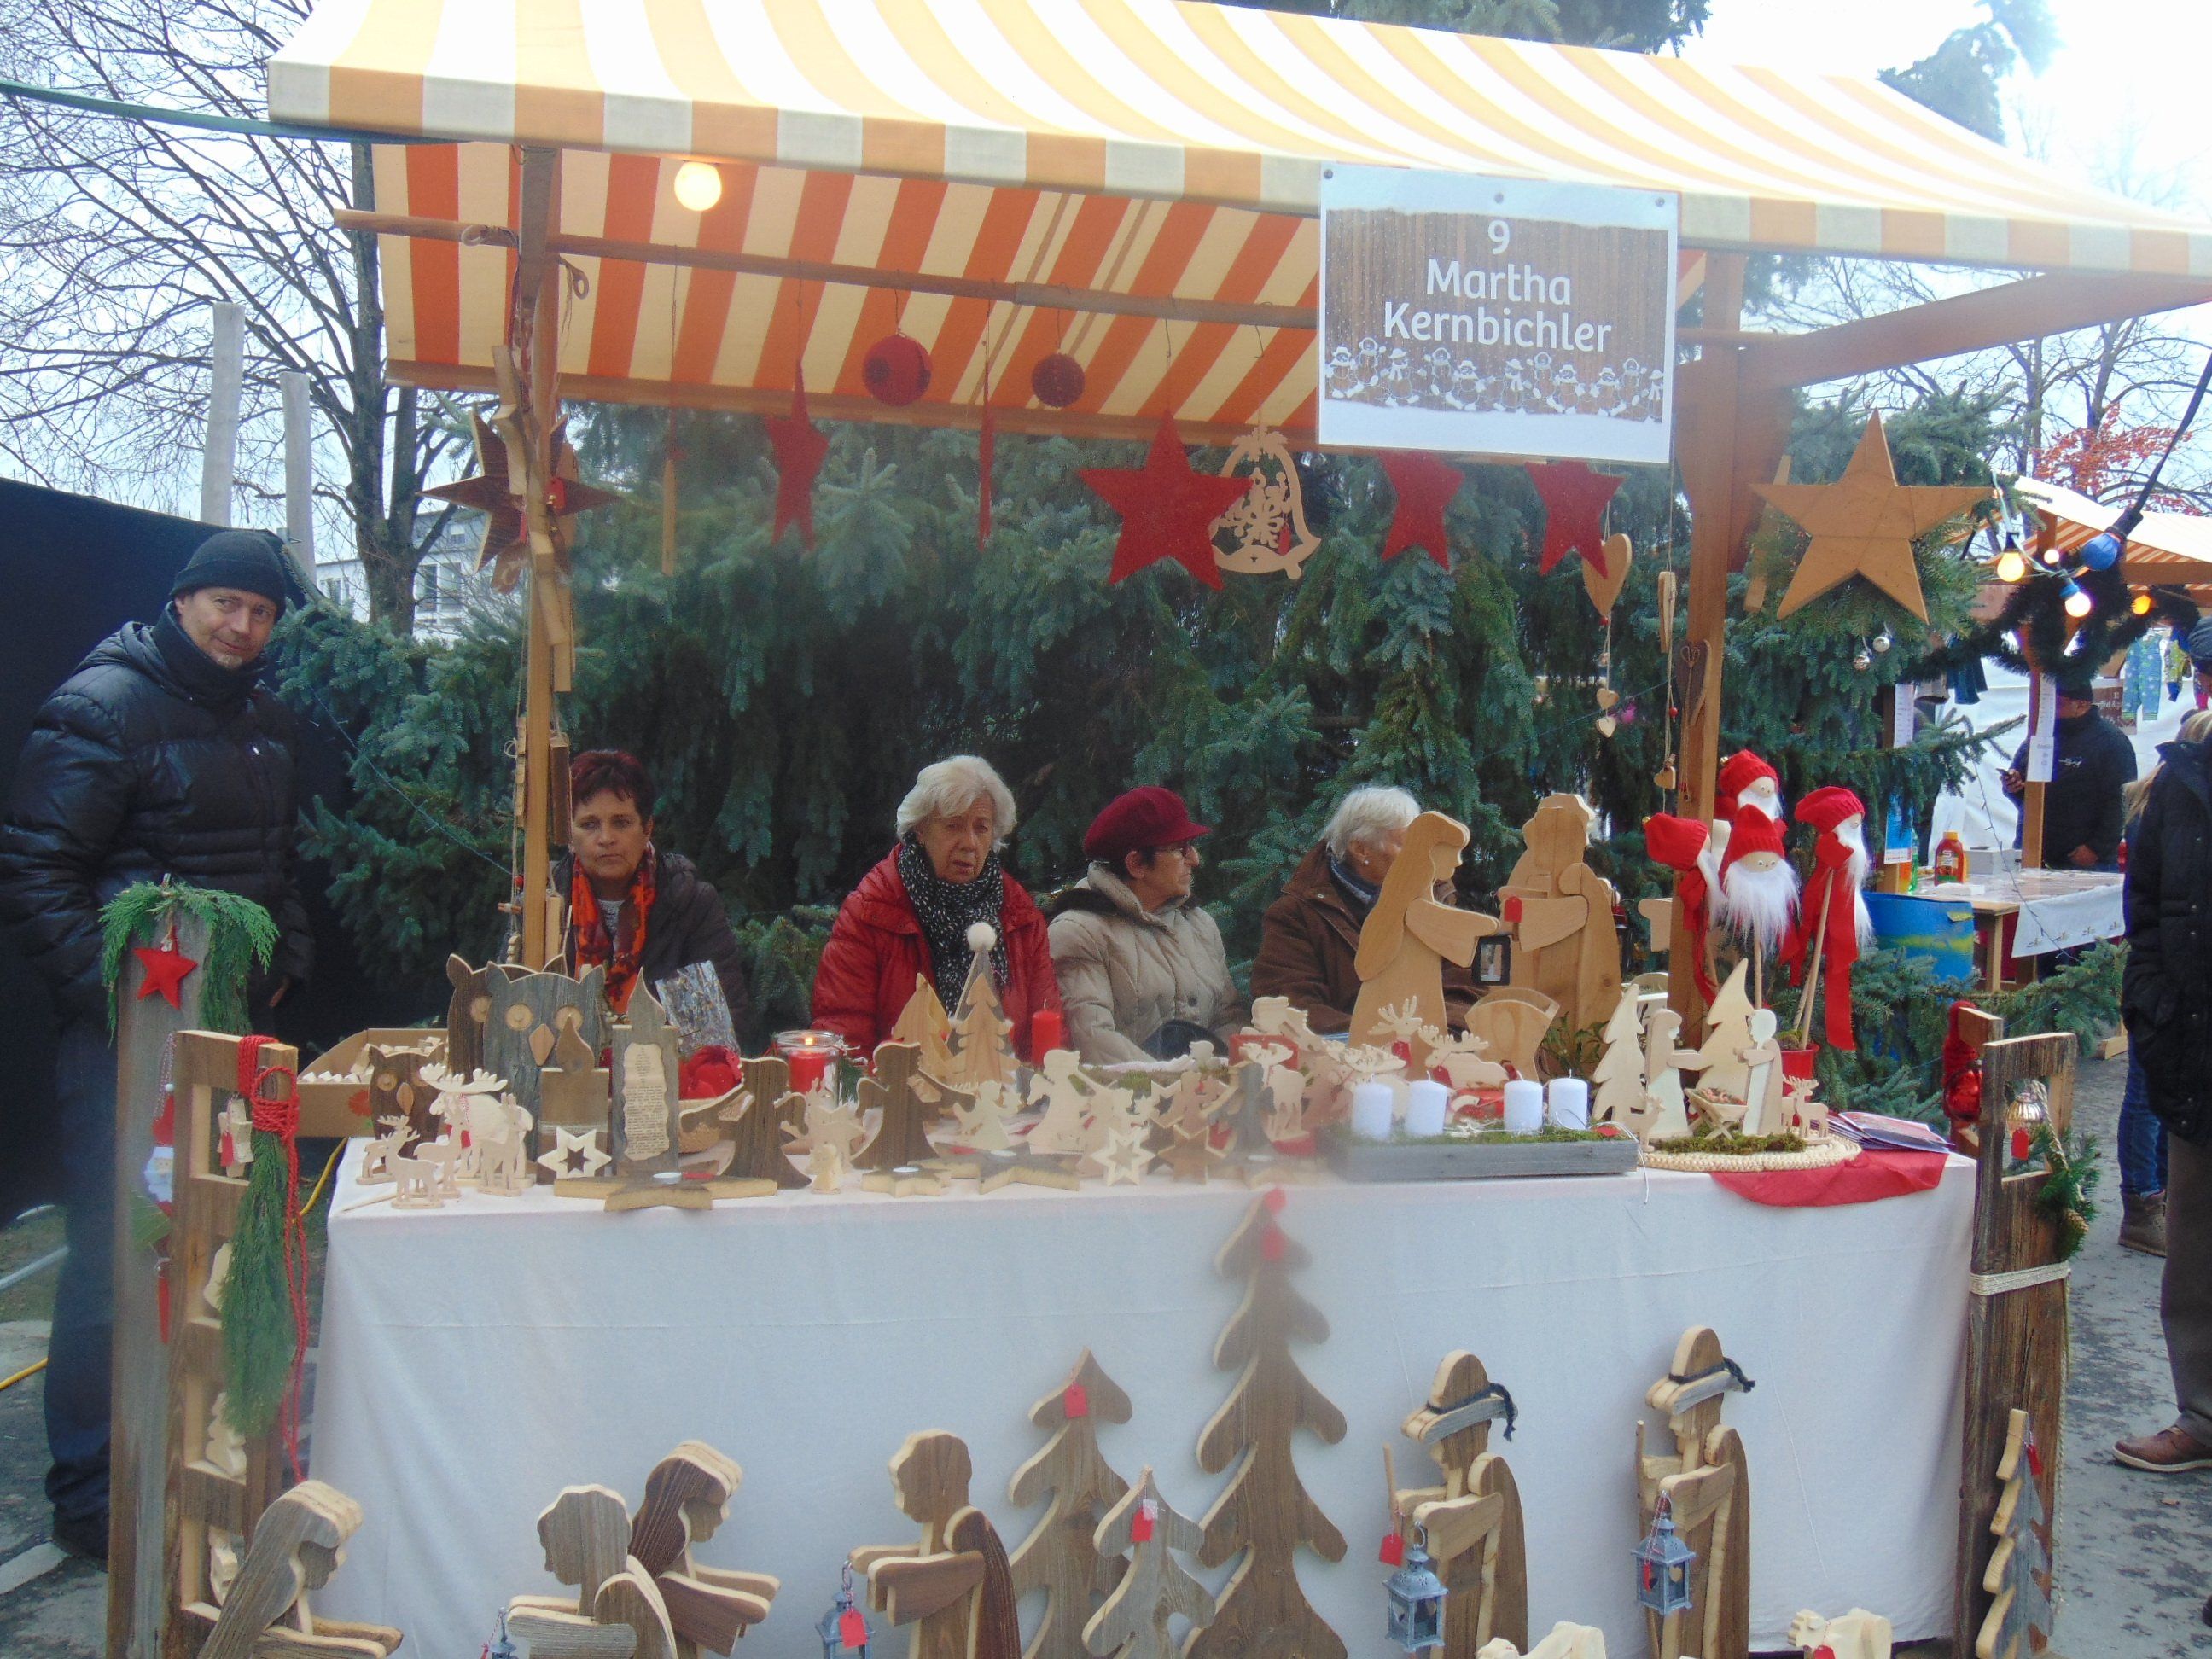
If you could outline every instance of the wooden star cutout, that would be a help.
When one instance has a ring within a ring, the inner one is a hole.
[[[881,1171],[872,1171],[866,1174],[862,1183],[865,1190],[896,1197],[941,1195],[945,1189],[944,1178],[933,1172],[919,1167],[903,1167]]]
[[[1140,1121],[1118,1123],[1109,1131],[1103,1148],[1095,1155],[1106,1185],[1140,1183],[1155,1155],[1147,1147],[1146,1126]]]
[[[471,411],[477,476],[422,490],[422,495],[478,510],[485,515],[477,568],[491,568],[496,592],[513,592],[529,561],[528,532],[522,501],[514,476],[509,433],[526,436],[527,423],[509,416],[503,407],[490,422],[480,412]],[[583,483],[575,453],[566,440],[564,421],[556,427],[553,440],[553,476],[548,489],[548,507],[557,552],[565,557],[570,536],[568,522],[577,514],[611,505],[623,498],[614,493]]]
[[[988,1154],[982,1162],[988,1166],[979,1181],[979,1193],[988,1194],[1012,1183],[1065,1191],[1080,1190],[1080,1179],[1063,1159],[1035,1152],[1024,1146],[1010,1151]]]
[[[1122,523],[1108,580],[1113,585],[1161,560],[1173,558],[1204,585],[1217,590],[1224,586],[1212,537],[1212,523],[1249,492],[1250,478],[1195,473],[1170,417],[1164,412],[1142,469],[1084,469],[1080,475],[1085,483],[1121,516]]]
[[[1568,552],[1578,552],[1586,562],[1595,562],[1602,572],[1606,568],[1603,523],[1605,507],[1623,481],[1622,476],[1599,473],[1582,461],[1573,460],[1545,464],[1529,464],[1526,469],[1547,509],[1545,539],[1540,557],[1539,574],[1548,574]]]
[[[599,1145],[601,1131],[592,1128],[576,1130],[554,1125],[557,1139],[555,1146],[538,1156],[535,1161],[558,1177],[569,1176],[590,1177],[612,1161]]]
[[[1451,568],[1444,514],[1465,481],[1462,471],[1432,455],[1412,452],[1384,453],[1380,463],[1398,497],[1381,556],[1387,561],[1410,548],[1424,549],[1443,569]]]
[[[181,1010],[182,982],[200,963],[185,956],[173,943],[157,947],[133,946],[133,954],[141,964],[144,975],[136,994],[141,1001],[159,995],[173,1009]]]
[[[1224,1152],[1212,1146],[1210,1127],[1203,1125],[1194,1133],[1176,1128],[1170,1146],[1159,1155],[1159,1161],[1170,1170],[1176,1182],[1194,1181],[1203,1185],[1222,1161]]]
[[[1841,480],[1828,485],[1788,483],[1753,484],[1754,491],[1804,528],[1811,539],[1777,612],[1784,618],[1852,576],[1863,578],[1924,623],[1928,615],[1915,559],[1914,540],[1926,531],[1988,499],[1986,486],[1899,486],[1879,413],[1871,416]]]
[[[797,525],[803,546],[811,551],[814,548],[813,497],[815,482],[830,449],[830,439],[810,419],[802,370],[796,378],[790,415],[769,417],[765,422],[775,459],[777,487],[770,544],[780,540],[787,528]]]

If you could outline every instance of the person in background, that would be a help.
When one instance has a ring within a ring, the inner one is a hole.
[[[1332,815],[1317,845],[1310,849],[1263,918],[1261,944],[1251,969],[1252,997],[1284,996],[1304,1012],[1315,1032],[1327,1034],[1347,1030],[1361,985],[1355,964],[1360,929],[1404,843],[1406,831],[1422,808],[1412,794],[1401,788],[1368,785],[1348,792]],[[1468,971],[1447,962],[1443,970],[1447,1011],[1452,1030],[1462,1030],[1478,990]],[[1437,890],[1440,900],[1454,902],[1448,888]]]
[[[2161,765],[2150,781],[2130,844],[2124,901],[2130,951],[2124,973],[2122,1004],[2132,1065],[2139,1066],[2147,1107],[2164,1125],[2169,1139],[2160,1314],[2179,1409],[2174,1422],[2164,1430],[2118,1441],[2113,1455],[2129,1467],[2161,1474],[2212,1468],[2212,741],[2180,739],[2160,745]],[[2198,688],[2212,687],[2212,621],[2192,629],[2189,645]]]
[[[1066,1007],[1069,1036],[1086,1063],[1098,1064],[1178,1057],[1195,1041],[1218,1042],[1223,1051],[1244,1015],[1214,918],[1192,900],[1193,878],[1202,860],[1196,842],[1212,831],[1193,821],[1181,796],[1163,787],[1145,787],[1123,793],[1102,810],[1086,833],[1083,848],[1091,862],[1086,876],[1055,898],[1048,928],[1051,953]]]
[[[2056,747],[2053,775],[2044,793],[2043,865],[2053,869],[2116,870],[2123,821],[2122,791],[2136,775],[2133,743],[2100,714],[2086,681],[2061,685],[2057,699]],[[2028,745],[2023,742],[2001,781],[2005,793],[2017,800],[2024,799]]]
[[[608,1003],[618,1013],[627,1010],[638,984],[659,988],[697,965],[710,970],[726,1012],[727,1023],[695,1016],[684,1032],[686,1051],[707,1042],[736,1048],[748,1018],[748,995],[739,946],[718,892],[683,854],[660,850],[653,842],[656,791],[643,765],[628,753],[604,749],[578,754],[570,763],[570,850],[552,872],[555,886],[570,903],[563,946],[564,969],[572,975],[592,965],[604,968]],[[679,1000],[673,993],[654,991],[665,1005]]]
[[[975,922],[988,923],[996,934],[990,965],[1017,1053],[1030,1054],[1030,1020],[1038,1011],[1062,1009],[1043,916],[1028,891],[1002,869],[1001,851],[1017,821],[1013,796],[996,771],[978,757],[956,756],[923,768],[896,811],[896,845],[862,879],[842,906],[817,968],[811,1013],[815,1027],[838,1032],[864,1057],[886,1039],[916,988],[916,974],[927,975],[948,1014],[956,1010],[971,960],[967,932]]]
[[[57,1289],[43,1389],[54,1544],[72,1554],[106,1563],[108,1522],[116,1060],[101,972],[103,905],[135,883],[164,879],[235,893],[265,908],[282,935],[270,972],[248,981],[248,1004],[257,1030],[312,963],[312,940],[294,878],[296,827],[293,720],[281,702],[258,684],[265,645],[287,603],[291,569],[278,538],[264,532],[230,530],[204,541],[175,580],[169,601],[154,624],[130,623],[98,645],[40,709],[16,767],[0,849],[0,906],[27,961],[49,986],[59,1019],[53,1108],[67,1195],[67,1255]]]

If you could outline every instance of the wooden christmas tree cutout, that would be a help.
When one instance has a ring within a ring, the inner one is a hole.
[[[1989,1531],[2001,1540],[1990,1557],[1981,1587],[1995,1598],[1976,1638],[1973,1659],[2033,1659],[2048,1645],[2052,1629],[2049,1521],[2040,1492],[2041,1461],[2027,1411],[2010,1411],[2003,1453],[1996,1473],[2002,1492]]]
[[[1345,1418],[1304,1376],[1291,1355],[1291,1342],[1326,1340],[1328,1322],[1293,1289],[1289,1276],[1310,1259],[1276,1224],[1285,1195],[1273,1190],[1256,1200],[1216,1259],[1217,1272],[1248,1285],[1243,1299],[1216,1344],[1214,1366],[1239,1373],[1229,1396],[1201,1433],[1197,1451],[1201,1469],[1217,1474],[1236,1462],[1236,1474],[1206,1513],[1199,1560],[1209,1568],[1238,1559],[1220,1597],[1217,1618],[1188,1643],[1185,1659],[1224,1659],[1249,1655],[1297,1655],[1302,1659],[1345,1659],[1345,1644],[1308,1603],[1297,1580],[1296,1557],[1301,1545],[1334,1563],[1346,1554],[1346,1541],[1301,1486],[1292,1455],[1292,1439],[1302,1427],[1331,1445],[1345,1437]]]
[[[1016,1597],[1042,1590],[1044,1606],[1024,1652],[1024,1659],[1079,1659],[1084,1653],[1084,1630],[1101,1599],[1120,1583],[1126,1567],[1117,1553],[1103,1554],[1093,1538],[1105,1513],[1128,1491],[1128,1484],[1107,1464],[1097,1443],[1097,1424],[1126,1425],[1133,1414],[1129,1399],[1085,1348],[1066,1382],[1036,1403],[1029,1415],[1032,1425],[1052,1432],[1045,1445],[1018,1469],[1008,1486],[1009,1501],[1025,1510],[1051,1493],[1046,1513],[1012,1554],[1010,1567]]]
[[[971,964],[951,1020],[952,1053],[942,1081],[966,1088],[988,1082],[1012,1085],[1016,1080],[1017,1060],[1009,1039],[1012,1026],[1006,1016],[993,975],[991,955],[997,936],[988,924],[978,922],[969,929]]]
[[[781,1191],[806,1187],[809,1179],[793,1164],[784,1145],[792,1111],[804,1109],[802,1099],[789,1092],[789,1063],[779,1056],[764,1056],[744,1060],[743,1080],[735,1102],[718,1113],[719,1121],[731,1125],[734,1152],[724,1172],[729,1177],[768,1181]]]
[[[1438,1368],[1425,1406],[1406,1419],[1401,1432],[1427,1449],[1442,1471],[1442,1486],[1394,1491],[1392,1505],[1409,1542],[1419,1534],[1449,1594],[1443,1659],[1474,1659],[1496,1638],[1521,1646],[1528,1641],[1526,1546],[1518,1489],[1503,1458],[1487,1450],[1492,1423],[1503,1419],[1510,1431],[1516,1415],[1510,1395],[1492,1382],[1477,1356],[1461,1351],[1447,1357]]]
[[[1592,1127],[1610,1123],[1626,1133],[1637,1133],[1644,1116],[1644,1064],[1640,1001],[1632,994],[1621,997],[1602,1034],[1603,1048],[1591,1079],[1593,1089],[1589,1115]]]
[[[1726,1395],[1753,1385],[1725,1355],[1717,1334],[1708,1328],[1694,1328],[1685,1333],[1674,1352],[1669,1372],[1647,1392],[1647,1405],[1665,1413],[1676,1450],[1673,1456],[1644,1455],[1645,1427],[1639,1420],[1637,1435],[1638,1493],[1644,1526],[1648,1531],[1662,1494],[1668,1499],[1677,1536],[1698,1557],[1692,1570],[1692,1606],[1684,1612],[1646,1614],[1655,1659],[1748,1659],[1751,1517],[1747,1461],[1741,1438],[1720,1420]]]
[[[967,1501],[972,1468],[966,1445],[957,1437],[940,1431],[910,1436],[890,1465],[896,1500],[902,1512],[922,1526],[921,1536],[915,1544],[862,1547],[850,1552],[851,1566],[867,1578],[872,1604],[897,1625],[914,1625],[911,1659],[1018,1659],[1021,1643],[1009,1567],[1002,1546],[987,1518]]]
[[[918,1167],[937,1156],[926,1132],[932,1109],[924,1097],[919,1070],[919,1050],[913,1043],[887,1042],[875,1049],[873,1076],[861,1079],[859,1088],[861,1109],[880,1109],[881,1118],[876,1134],[854,1160],[859,1169],[880,1172]]]
[[[1191,1554],[1202,1547],[1202,1528],[1169,1507],[1160,1498],[1152,1468],[1146,1467],[1136,1486],[1127,1492],[1098,1524],[1093,1540],[1100,1557],[1116,1560],[1127,1551],[1131,1558],[1125,1577],[1085,1626],[1083,1641],[1089,1653],[1101,1659],[1170,1659],[1170,1620],[1178,1616],[1188,1620],[1195,1632],[1211,1624],[1217,1612],[1212,1596],[1173,1559],[1172,1552]]]
[[[890,1041],[915,1044],[920,1053],[919,1067],[925,1076],[940,1079],[950,1078],[952,1055],[950,1045],[951,1021],[927,974],[916,972],[915,990],[891,1030]]]

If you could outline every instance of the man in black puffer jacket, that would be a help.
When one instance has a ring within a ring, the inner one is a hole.
[[[2166,1235],[2161,1313],[2179,1408],[2172,1427],[2118,1442],[2114,1455],[2124,1464],[2160,1474],[2212,1468],[2212,1279],[2205,1266],[2212,1255],[2212,744],[2177,742],[2160,744],[2161,761],[2129,842],[2124,912],[2130,945],[2121,1000],[2131,1049],[2144,1078],[2149,1108],[2168,1129]],[[2212,690],[2212,621],[2199,623],[2187,641],[2199,688]]]
[[[295,817],[291,718],[255,681],[262,650],[287,598],[286,566],[278,539],[263,532],[223,531],[203,544],[176,580],[170,604],[154,624],[130,623],[100,644],[41,708],[18,763],[0,846],[0,913],[49,987],[60,1015],[55,1097],[68,1200],[68,1255],[57,1291],[45,1392],[56,1543],[103,1561],[106,1547],[116,1060],[108,1035],[100,968],[102,905],[131,884],[164,878],[246,896],[270,910],[283,935],[270,973],[248,988],[256,1012],[264,1012],[308,971],[311,942],[292,878]]]

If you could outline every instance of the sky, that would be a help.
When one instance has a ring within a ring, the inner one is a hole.
[[[2212,118],[2208,118],[2207,71],[2212,69],[2212,0],[2047,0],[2061,40],[2051,67],[2039,77],[2019,71],[2011,88],[2010,139],[2017,147],[2045,149],[2045,160],[2077,177],[2094,177],[2099,156],[2132,127],[2139,155],[2150,169],[2175,172],[2186,195],[2172,205],[2191,205],[2212,219]],[[1706,29],[1684,53],[1689,58],[1819,65],[1837,72],[1866,74],[1907,64],[1932,50],[1949,32],[1984,15],[1972,0],[1713,0]]]

